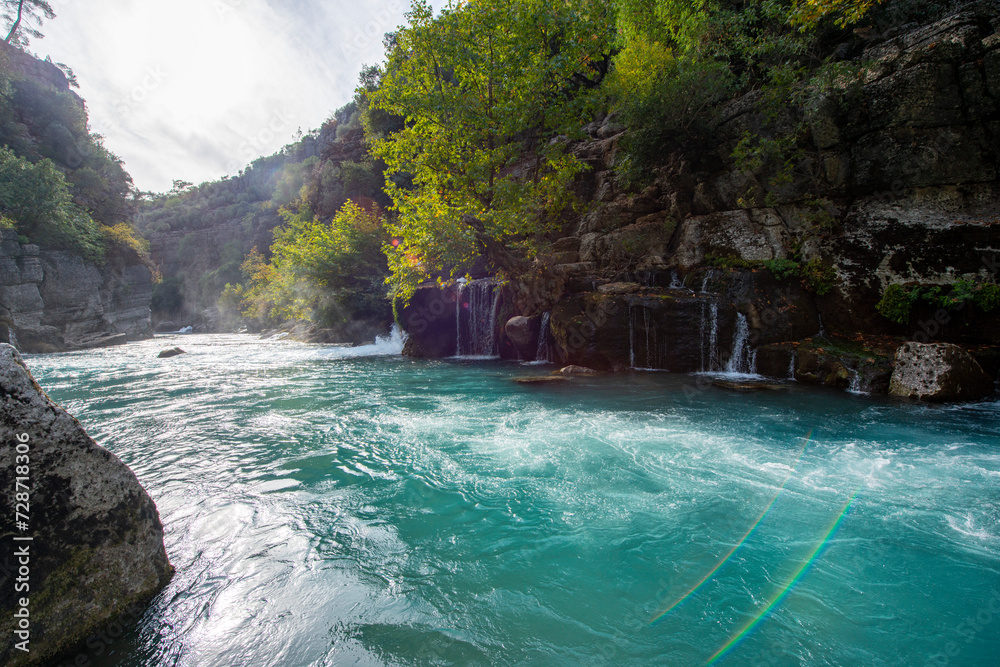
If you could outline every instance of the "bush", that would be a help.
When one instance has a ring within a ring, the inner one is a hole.
[[[0,214],[14,223],[19,233],[33,242],[48,248],[74,252],[93,262],[103,263],[105,249],[102,234],[98,226],[85,211],[75,204],[63,175],[49,159],[42,159],[36,165],[16,155],[10,149],[0,148]]]
[[[876,308],[882,315],[896,323],[905,324],[909,322],[913,305],[919,302],[942,308],[962,308],[971,303],[985,313],[990,312],[1000,305],[1000,285],[961,279],[950,285],[935,285],[929,286],[892,284],[886,287]]]
[[[621,154],[616,165],[617,174],[627,185],[638,186],[648,182],[653,168],[661,164],[665,147],[673,141],[690,141],[700,139],[711,129],[714,119],[714,106],[731,95],[736,86],[736,80],[725,63],[711,60],[697,60],[686,56],[676,57],[673,50],[661,43],[638,35],[622,49],[615,61],[615,67],[608,81],[609,92],[616,101],[614,106],[628,130],[623,140]]]

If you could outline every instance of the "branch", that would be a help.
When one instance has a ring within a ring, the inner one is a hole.
[[[498,268],[504,269],[509,275],[519,275],[524,267],[522,262],[509,251],[497,240],[488,234],[482,221],[474,216],[467,214],[462,217],[462,222],[473,230],[477,242],[480,246],[483,253],[490,262]]]
[[[22,16],[25,0],[19,0],[17,16],[15,21],[12,26],[10,31],[4,41],[6,44],[10,44],[13,37],[16,33],[22,20]]]

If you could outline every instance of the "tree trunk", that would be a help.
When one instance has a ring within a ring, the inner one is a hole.
[[[16,19],[4,41],[9,44],[16,33],[22,20],[23,9],[25,0],[20,0],[18,4],[18,10]]]
[[[508,250],[498,241],[487,233],[481,220],[471,215],[465,214],[461,221],[472,229],[482,252],[490,264],[505,271],[511,275],[519,275],[525,267],[525,263]]]

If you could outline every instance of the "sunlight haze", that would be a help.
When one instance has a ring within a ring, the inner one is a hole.
[[[92,130],[105,136],[108,148],[123,159],[138,189],[167,191],[175,178],[197,183],[235,174],[257,156],[270,154],[292,141],[300,128],[304,133],[319,126],[334,110],[350,101],[361,66],[382,60],[382,35],[402,22],[408,4],[402,0],[378,0],[371,2],[268,2],[264,0],[164,0],[87,3],[58,0],[52,3],[57,17],[43,26],[44,39],[31,42],[31,51],[71,67],[79,80],[81,96],[87,100]]]

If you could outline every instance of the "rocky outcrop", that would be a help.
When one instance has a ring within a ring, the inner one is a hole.
[[[47,352],[93,347],[94,340],[124,334],[130,341],[151,338],[150,302],[152,291],[152,275],[144,264],[113,260],[100,267],[84,262],[82,258],[62,252],[44,251],[35,245],[19,243],[14,230],[0,230],[0,320],[8,334],[2,341],[17,344],[24,352]]]
[[[581,259],[595,265],[594,276],[634,274],[668,270],[684,275],[712,263],[750,264],[792,259],[826,275],[802,301],[814,302],[829,330],[851,336],[859,332],[914,335],[880,315],[875,306],[887,284],[952,284],[958,279],[996,281],[1000,270],[1000,28],[995,2],[976,3],[933,24],[915,27],[892,38],[843,44],[852,64],[862,68],[862,84],[856,92],[824,93],[803,109],[786,109],[777,124],[792,127],[801,119],[807,125],[798,147],[801,157],[784,185],[769,185],[767,166],[756,172],[740,169],[730,155],[745,132],[768,137],[768,125],[756,91],[723,106],[713,146],[667,154],[652,185],[639,194],[619,190],[612,169],[616,146],[599,134],[603,125],[590,126],[591,138],[575,151],[592,166],[596,206],[577,223]],[[976,310],[937,323],[934,337],[942,341],[1000,343],[1000,308],[988,312]],[[918,306],[913,323],[935,319],[937,307]]]
[[[17,593],[11,584],[0,588],[0,663],[13,665],[52,664],[55,657],[79,644],[120,615],[146,602],[166,584],[173,572],[163,545],[163,529],[155,506],[130,469],[89,437],[79,422],[51,401],[34,381],[15,348],[0,343],[0,450],[3,460],[0,470],[0,484],[9,491],[2,496],[2,512],[13,519],[17,510],[27,515],[25,528],[11,524],[3,538],[5,555],[15,553],[15,548],[27,550],[28,591]],[[26,598],[30,624],[30,654],[14,649],[16,614],[25,606],[21,598]],[[28,508],[15,507],[15,476],[27,478]],[[17,537],[32,537],[31,541],[12,541]]]
[[[927,344],[909,342],[899,348],[895,357],[895,367],[890,382],[889,393],[894,396],[936,402],[975,400],[992,395],[994,391],[994,382],[969,353],[957,346],[943,343]]]
[[[546,312],[550,315],[550,360],[600,369],[652,368],[676,371],[749,371],[863,392],[887,392],[893,352],[905,339],[958,343],[990,359],[1000,342],[1000,307],[973,300],[926,299],[914,303],[909,324],[890,322],[876,307],[888,285],[944,286],[1000,283],[1000,4],[988,0],[974,3],[934,23],[901,27],[889,36],[848,36],[832,56],[858,72],[857,85],[823,91],[810,89],[802,108],[769,109],[759,90],[748,93],[718,108],[716,128],[702,143],[667,147],[649,185],[639,192],[624,189],[614,170],[623,129],[611,115],[583,128],[588,138],[571,145],[572,153],[590,168],[576,180],[576,193],[590,204],[583,215],[569,222],[537,261],[530,275],[505,286],[510,306],[495,334],[509,341],[511,358],[532,359],[532,341]],[[428,318],[430,304],[454,300],[430,285],[420,291],[409,314],[422,333],[407,351],[424,356],[453,355],[457,326],[449,306]],[[763,161],[749,169],[737,163],[733,151],[746,133],[765,139],[784,137],[796,141],[790,171],[775,179],[776,164]],[[855,344],[858,336],[892,338],[876,351]]]

